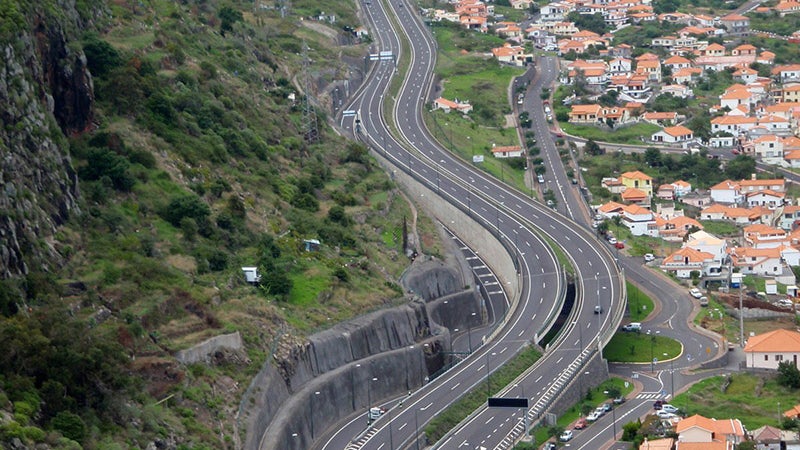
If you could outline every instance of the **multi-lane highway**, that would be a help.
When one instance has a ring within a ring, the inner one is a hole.
[[[409,68],[395,99],[387,99],[389,85],[396,70],[392,61],[376,62],[368,79],[347,109],[359,111],[358,116],[345,118],[342,123],[398,168],[410,174],[445,200],[459,207],[497,236],[515,254],[520,273],[504,275],[519,278],[521,286],[518,304],[502,333],[475,352],[473,356],[406,399],[402,408],[393,409],[353,442],[363,429],[362,417],[348,424],[324,442],[324,448],[353,448],[376,449],[404,448],[428,420],[467,391],[486,382],[486,374],[505,362],[525,346],[537,341],[555,317],[565,287],[560,263],[543,239],[543,234],[561,245],[572,260],[580,299],[561,337],[517,386],[532,401],[531,417],[541,413],[581,367],[581,361],[598,348],[598,337],[607,338],[618,322],[622,311],[623,284],[611,254],[595,240],[591,232],[517,191],[502,184],[442,149],[428,133],[422,121],[422,112],[430,89],[436,54],[434,42],[417,15],[401,2],[365,2],[363,6],[376,42],[375,51],[391,52],[396,59],[409,58]],[[505,448],[522,429],[518,414],[485,409],[443,443],[439,448]],[[385,122],[385,100],[390,100],[392,123]],[[592,314],[596,304],[602,306],[603,314]],[[407,36],[406,46],[402,47],[399,35]],[[494,385],[489,393],[494,394],[502,387]]]

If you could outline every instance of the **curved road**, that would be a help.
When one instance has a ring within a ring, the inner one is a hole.
[[[422,122],[422,112],[430,88],[436,53],[433,41],[415,14],[401,3],[387,3],[410,40],[410,68],[394,103],[394,124],[384,123],[383,104],[394,68],[392,61],[376,62],[370,79],[347,109],[359,111],[358,121],[346,117],[343,123],[399,168],[411,174],[446,200],[466,211],[489,231],[499,233],[502,241],[517,255],[521,285],[519,305],[498,337],[480,348],[472,357],[412,395],[402,408],[394,408],[354,443],[349,443],[363,428],[363,415],[329,438],[323,448],[351,448],[380,449],[401,448],[411,442],[416,431],[435,415],[471,388],[485,384],[486,375],[533,341],[538,341],[538,333],[546,330],[557,312],[559,295],[564,287],[557,259],[540,237],[542,233],[560,244],[576,265],[576,281],[585,301],[579,302],[558,346],[554,346],[519,384],[534,405],[531,414],[540,413],[579,368],[580,361],[596,349],[601,331],[612,332],[621,316],[623,287],[612,256],[588,231],[519,192],[504,185],[446,152],[429,135]],[[507,448],[509,433],[521,431],[519,415],[485,409],[440,448],[456,448],[461,445]],[[393,26],[379,2],[364,2],[363,6],[372,26],[377,44],[375,51],[391,51],[398,59],[402,50]],[[604,314],[593,315],[594,304],[603,307]],[[402,142],[395,139],[390,127],[402,138]],[[493,395],[500,386],[494,386],[489,392]]]

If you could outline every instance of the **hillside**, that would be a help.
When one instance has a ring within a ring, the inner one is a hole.
[[[233,448],[238,437],[233,420],[243,388],[276,348],[299,346],[308,333],[395,302],[402,290],[395,282],[408,263],[402,248],[406,217],[413,217],[411,206],[360,144],[344,141],[325,122],[339,100],[330,98],[334,88],[355,90],[362,77],[369,38],[358,39],[349,31],[360,25],[354,3],[304,0],[289,2],[200,1],[0,0],[0,36],[5,57],[0,64],[0,101],[3,105],[0,156],[0,337],[0,441],[21,448],[147,448]],[[240,331],[244,350],[214,353],[211,364],[177,364],[174,354],[213,336]],[[245,283],[241,266],[258,266],[262,277],[259,287]],[[306,90],[316,116],[316,130],[304,111]],[[320,240],[320,246],[307,249],[306,240]]]

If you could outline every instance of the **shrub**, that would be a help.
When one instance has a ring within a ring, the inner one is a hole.
[[[170,201],[169,205],[162,211],[161,216],[175,227],[180,227],[182,219],[186,217],[194,219],[197,223],[206,222],[211,210],[200,198],[195,195],[189,194],[177,197]]]
[[[110,179],[115,189],[122,191],[129,191],[135,183],[135,180],[129,171],[129,163],[127,159],[106,148],[91,148],[87,154],[87,164],[79,169],[79,174],[82,179],[93,181],[106,177]]]
[[[112,70],[122,64],[122,59],[116,49],[106,42],[102,40],[95,34],[89,34],[84,39],[83,48],[87,61],[87,65],[91,73],[95,76],[104,77]]]
[[[50,424],[52,428],[62,433],[62,435],[74,441],[80,442],[86,437],[86,426],[81,417],[68,411],[62,411],[51,420]]]

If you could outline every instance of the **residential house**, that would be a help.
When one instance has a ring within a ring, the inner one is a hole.
[[[608,219],[612,218],[616,216],[620,216],[626,205],[615,202],[612,201],[602,205],[596,209],[597,214],[601,215],[605,218]]]
[[[602,121],[601,112],[602,114],[602,109],[600,105],[596,104],[589,105],[572,105],[569,115],[569,122],[572,123],[595,124]]]
[[[754,173],[750,180],[740,180],[738,183],[741,188],[743,194],[745,193],[766,190],[771,190],[775,192],[785,192],[785,180],[781,178],[775,179],[756,179]]]
[[[660,439],[648,440],[646,437],[643,442],[639,445],[638,450],[674,450],[675,440],[672,438],[664,438]]]
[[[711,133],[728,133],[735,136],[750,130],[757,125],[757,118],[753,117],[743,117],[731,115],[723,115],[725,116],[716,117],[711,120]]]
[[[699,208],[703,208],[712,203],[712,200],[709,191],[701,191],[693,191],[679,198],[681,203],[685,204]]]
[[[800,102],[800,84],[791,84],[793,85],[786,86],[781,90],[782,98],[782,102],[787,103],[796,103]]]
[[[630,230],[632,235],[637,236],[645,235],[653,237],[658,237],[658,229],[652,211],[646,208],[633,204],[625,207],[622,211],[622,223]]]
[[[784,160],[788,163],[791,168],[800,168],[800,150],[795,150],[784,153]]]
[[[726,260],[728,255],[727,248],[727,241],[701,230],[690,234],[689,235],[683,246],[695,249],[695,250],[712,254],[715,261],[722,263]]]
[[[703,73],[703,69],[695,67],[687,68],[680,69],[672,74],[672,78],[675,83],[687,85],[691,83],[699,77]]]
[[[693,228],[702,229],[703,227],[698,221],[687,216],[676,216],[659,224],[659,235],[662,239],[674,241],[675,240],[682,240],[687,233]],[[711,267],[709,273],[715,272]]]
[[[628,188],[634,188],[643,191],[648,197],[652,196],[653,185],[652,184],[653,178],[643,172],[636,170],[638,171],[631,171],[623,173],[619,176],[620,182]]]
[[[729,180],[725,180],[713,186],[709,190],[712,201],[725,204],[737,204],[741,202],[743,198],[739,184]]]
[[[775,135],[764,135],[752,141],[754,154],[758,157],[765,159],[776,158],[783,159],[783,142],[781,138]]]
[[[540,20],[547,22],[556,22],[563,21],[566,16],[573,8],[571,4],[564,2],[552,2],[546,5],[545,5],[540,8]]]
[[[498,61],[509,64],[520,66],[525,65],[532,57],[532,55],[526,53],[524,47],[511,45],[510,43],[505,43],[504,46],[492,49],[492,54]]]
[[[506,38],[518,38],[522,36],[522,30],[516,23],[512,22],[500,22],[495,30],[496,34],[501,37]]]
[[[649,81],[657,82],[661,82],[662,75],[661,72],[661,63],[657,60],[642,60],[637,62],[636,69],[636,73],[646,75]]]
[[[693,271],[700,272],[701,276],[711,273],[711,268],[719,268],[720,266],[714,259],[714,255],[706,252],[701,252],[691,248],[683,247],[664,258],[660,267],[664,271],[674,273],[676,277],[684,279],[690,278]]]
[[[781,1],[776,5],[774,6],[774,10],[778,12],[782,17],[787,14],[796,13],[800,11],[800,2],[793,0],[786,1]]]
[[[781,450],[781,441],[782,437],[781,433],[781,429],[767,425],[765,425],[752,431],[752,439],[756,444],[756,450]]]
[[[750,20],[748,17],[735,13],[724,16],[720,20],[720,24],[728,31],[727,35],[734,35],[745,36],[749,34],[750,30]]]
[[[746,275],[767,276],[775,276],[780,275],[783,271],[783,264],[781,258],[781,248],[777,247],[760,249],[745,247],[736,247],[729,250],[733,268],[738,268],[741,273]]]
[[[731,51],[731,55],[735,56],[744,55],[757,55],[757,48],[752,45],[748,44],[743,44],[736,47]]]
[[[719,96],[720,102],[720,107],[723,108],[736,109],[739,105],[743,105],[749,108],[749,107],[757,102],[757,97],[744,86],[739,84],[736,84],[726,89],[723,94]]]
[[[664,61],[662,65],[667,66],[674,72],[680,69],[684,68],[688,68],[692,66],[692,64],[690,60],[684,57],[680,56],[672,56]]]
[[[459,112],[463,114],[467,114],[473,110],[473,106],[467,101],[457,101],[459,100],[453,101],[449,100],[442,97],[438,97],[433,103],[433,109],[435,110],[440,109],[446,113],[448,113],[451,111],[455,111]]]
[[[552,27],[551,32],[556,35],[561,36],[570,36],[581,31],[575,26],[574,22],[556,22]]]
[[[630,59],[619,57],[617,57],[609,61],[609,72],[612,74],[626,74],[632,71],[632,62]]]
[[[734,79],[741,82],[745,84],[753,83],[757,81],[758,76],[758,72],[750,67],[742,67],[733,72]]]
[[[646,121],[646,122],[661,126],[671,126],[675,124],[678,118],[678,113],[673,111],[674,112],[647,112],[642,115],[642,120]]]
[[[670,184],[661,184],[657,190],[656,197],[663,200],[674,200],[675,197],[674,192],[674,187]]]
[[[670,84],[662,87],[660,91],[660,95],[672,95],[673,97],[684,98],[690,98],[694,96],[693,90],[687,86],[680,84]]]
[[[728,209],[728,207],[718,203],[714,203],[705,208],[701,210],[700,214],[701,220],[722,220],[725,218],[725,214]]]
[[[639,189],[627,187],[621,193],[622,201],[628,204],[633,204],[643,206],[649,206],[650,198],[647,193]]]
[[[745,242],[751,247],[757,249],[774,248],[784,245],[787,241],[787,234],[785,230],[764,224],[754,224],[746,227],[743,230]]]
[[[612,178],[606,177],[601,180],[601,186],[609,190],[613,194],[621,194],[627,187],[620,182],[618,178]]]
[[[671,183],[674,189],[675,197],[679,198],[684,196],[692,192],[692,185],[684,180],[678,180],[672,183]]]
[[[783,416],[790,419],[800,419],[800,404],[798,404],[783,412]]]
[[[800,206],[794,205],[788,205],[783,207],[783,209],[780,213],[780,217],[778,223],[778,227],[787,231],[791,231],[796,229],[800,223]]]
[[[750,192],[746,194],[746,202],[749,207],[761,206],[770,210],[774,210],[782,206],[783,207],[785,194],[781,192],[774,192],[770,190],[761,190],[763,191]]]
[[[491,150],[494,157],[497,158],[514,158],[523,157],[524,153],[523,149],[519,146],[494,146]]]
[[[669,144],[678,143],[685,143],[690,141],[694,138],[692,130],[680,125],[677,126],[667,127],[658,132],[654,133],[651,137],[651,141]]]
[[[702,56],[725,56],[726,52],[725,47],[719,44],[713,43],[708,45],[705,49],[702,50]]]
[[[790,135],[792,132],[792,125],[790,120],[784,117],[776,115],[766,115],[758,118],[758,127],[763,128],[766,133],[773,133],[784,136]],[[796,92],[800,93],[800,85],[798,85],[798,91]],[[797,101],[800,101],[799,97]]]
[[[725,210],[723,219],[740,225],[746,225],[764,223],[760,208],[758,210],[734,207],[729,207]],[[769,223],[769,219],[765,222]]]
[[[772,75],[778,79],[782,83],[800,82],[800,64],[791,64],[789,65],[782,65],[775,67],[771,70]]]
[[[772,331],[753,336],[748,339],[744,349],[747,367],[752,368],[776,370],[780,362],[789,361],[799,368],[798,363],[798,355],[800,355],[800,333],[791,330],[781,329]]]
[[[510,0],[510,4],[512,8],[520,10],[525,9],[529,9],[531,5],[533,2],[533,0]]]
[[[738,444],[746,440],[747,434],[745,429],[741,422],[737,419],[719,419],[707,418],[696,414],[682,420],[676,425],[675,430],[678,435],[678,443],[702,443],[725,442],[733,444]]]

